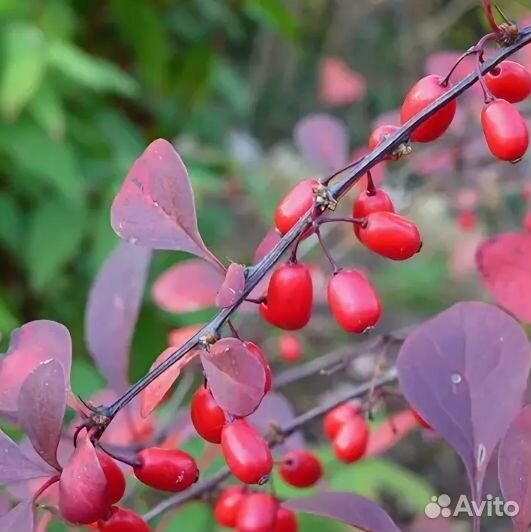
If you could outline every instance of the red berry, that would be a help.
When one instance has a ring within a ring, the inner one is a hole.
[[[506,161],[514,162],[520,160],[524,155],[527,149],[529,142],[529,135],[527,127],[521,115],[515,107],[507,101],[501,99],[497,99],[483,106],[481,115],[481,119],[483,130],[487,144],[492,154],[499,159]]]
[[[522,65],[510,60],[505,60],[485,75],[484,79],[488,88],[496,98],[500,98],[512,103],[516,103],[521,101],[528,97],[531,92],[531,73]]]
[[[124,475],[121,469],[114,459],[102,451],[98,450],[97,454],[100,465],[105,475],[107,482],[107,491],[111,505],[117,503],[124,495],[126,484]]]
[[[381,315],[381,306],[377,293],[367,278],[362,272],[354,270],[343,270],[332,276],[328,283],[327,294],[329,308],[335,320],[341,328],[348,332],[360,334],[377,323]]]
[[[328,412],[325,416],[323,422],[323,428],[326,435],[329,439],[334,439],[342,425],[346,422],[357,416],[360,412],[360,406],[354,403],[343,403]]]
[[[460,228],[464,231],[472,229],[476,224],[476,217],[474,213],[469,211],[460,211],[457,216],[457,223]]]
[[[411,411],[415,419],[420,426],[427,429],[431,429],[431,427],[424,419],[415,409],[411,408]]]
[[[226,421],[224,411],[216,402],[207,388],[202,386],[197,389],[192,398],[190,408],[191,419],[195,429],[200,436],[207,441],[218,444],[221,442],[221,432]]]
[[[215,521],[221,526],[232,528],[236,526],[237,518],[241,505],[246,496],[247,496],[244,488],[240,486],[231,486],[224,489],[217,499],[214,508],[214,513]]]
[[[293,264],[289,263],[280,266],[272,273],[267,292],[267,300],[260,305],[260,314],[268,322],[282,329],[289,330],[296,330],[305,326],[311,318],[313,299],[313,288],[311,275],[309,269],[301,262]]]
[[[358,234],[360,241],[368,248],[372,251],[393,260],[405,260],[410,258],[420,250],[422,242],[420,234],[415,224],[406,218],[394,213],[381,211],[369,214],[366,219],[367,223],[365,227],[360,226]]]
[[[243,419],[236,419],[230,424],[225,426],[222,432],[221,446],[224,457],[231,472],[241,481],[248,484],[262,483],[267,477],[272,470],[273,462],[271,451],[268,445],[264,439],[253,426]]]
[[[266,394],[271,390],[272,384],[272,372],[267,358],[261,349],[253,342],[248,341],[244,343],[249,352],[255,356],[260,362],[264,368],[266,378],[264,388],[264,394]]]
[[[184,490],[197,481],[199,477],[199,471],[195,460],[188,454],[180,450],[152,447],[143,450],[138,453],[137,458],[142,464],[133,468],[135,476],[143,483],[156,489],[172,492],[179,492]]]
[[[522,222],[523,227],[525,231],[531,232],[531,212],[529,212],[524,215]]]
[[[294,513],[286,508],[279,506],[277,511],[275,527],[274,526],[273,532],[298,532],[298,525],[296,517]]]
[[[445,87],[440,84],[440,77],[436,75],[429,75],[419,80],[410,90],[406,96],[402,105],[400,118],[402,125],[448,91],[451,85],[450,83]],[[454,117],[457,105],[455,99],[446,104],[433,115],[415,129],[411,135],[411,140],[417,142],[427,142],[432,141],[441,136],[449,127]]]
[[[286,483],[296,487],[302,488],[314,485],[322,477],[322,466],[320,460],[311,452],[303,450],[287,451],[282,457],[279,470],[280,475]]]
[[[302,346],[300,341],[298,337],[292,334],[284,334],[279,337],[278,341],[278,345],[280,356],[284,361],[290,363],[297,362],[300,358],[302,354]]]
[[[333,452],[337,458],[347,463],[355,462],[363,456],[367,447],[369,436],[369,429],[366,421],[363,417],[358,415],[347,421],[340,428],[333,440],[332,444]]]
[[[312,206],[314,201],[313,189],[318,185],[318,181],[314,179],[309,179],[301,182],[297,185],[281,200],[276,209],[274,215],[275,226],[279,232],[283,235],[289,231]]]
[[[130,510],[118,507],[112,507],[110,518],[98,522],[99,532],[151,532],[151,529],[145,521],[138,515]]]
[[[382,189],[376,189],[374,193],[371,193],[367,191],[362,192],[356,199],[353,204],[352,215],[357,218],[363,218],[374,212],[386,211],[387,212],[395,212],[393,203],[387,193]]]
[[[373,150],[389,136],[396,132],[399,128],[398,126],[390,125],[382,125],[375,129],[371,134],[369,138],[368,145],[369,149]],[[383,160],[392,160],[396,158],[391,154],[384,156]]]
[[[274,532],[278,506],[278,502],[270,495],[265,493],[254,493],[247,496],[241,504],[238,515],[236,528],[237,532]]]

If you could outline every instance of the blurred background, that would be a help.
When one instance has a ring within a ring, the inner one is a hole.
[[[28,320],[46,318],[65,323],[74,338],[73,389],[86,396],[104,384],[87,357],[83,336],[84,312],[88,291],[97,271],[118,241],[109,224],[109,205],[132,163],[152,139],[162,136],[174,142],[188,167],[196,196],[200,230],[208,246],[225,261],[252,262],[253,252],[272,223],[272,213],[278,200],[301,179],[328,174],[333,168],[298,141],[293,128],[314,113],[333,115],[342,129],[345,163],[361,151],[375,123],[399,123],[396,112],[407,89],[424,73],[446,73],[456,57],[488,30],[478,0],[91,0],[0,0],[0,331],[4,348],[12,329]],[[481,102],[474,90],[462,100],[460,113],[448,135],[434,146],[418,146],[406,161],[381,166],[375,176],[387,189],[399,210],[418,222],[424,237],[424,252],[408,263],[396,264],[371,256],[357,245],[350,229],[342,226],[329,235],[331,249],[342,265],[357,264],[369,270],[385,304],[383,331],[415,323],[464,298],[485,298],[472,262],[475,246],[487,234],[521,227],[531,187],[529,158],[516,166],[495,163],[487,153],[477,120]],[[148,291],[132,346],[131,379],[140,378],[165,346],[171,329],[206,321],[214,309],[171,314],[158,307]],[[305,360],[352,340],[336,330],[324,311],[302,335]],[[275,359],[275,332],[246,317],[245,335],[269,342],[271,359]],[[521,20],[531,15],[528,0],[503,0],[498,3],[511,18]],[[157,252],[150,274],[151,280],[185,256]],[[306,243],[304,253],[326,277],[328,270],[313,242]],[[448,491],[436,465],[425,473]],[[295,391],[300,409],[315,391]],[[406,459],[422,468],[422,456],[406,449]],[[531,68],[531,52],[523,51],[518,59]],[[450,467],[440,460],[463,480],[456,461]],[[457,78],[472,67],[466,64],[457,74]]]

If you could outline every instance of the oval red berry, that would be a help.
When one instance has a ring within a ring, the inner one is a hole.
[[[221,442],[221,433],[226,421],[225,414],[223,410],[216,402],[207,388],[203,386],[197,389],[192,398],[190,406],[190,412],[192,423],[195,429],[200,436],[207,441],[218,444]]]

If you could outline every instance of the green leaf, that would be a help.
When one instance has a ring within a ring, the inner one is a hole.
[[[286,6],[282,0],[247,0],[244,6],[248,16],[260,24],[264,24],[281,33],[292,40],[296,39],[298,32],[298,26],[296,17]]]
[[[59,71],[74,82],[96,91],[105,92],[113,92],[131,97],[138,95],[138,85],[134,79],[108,61],[92,56],[72,44],[61,41],[55,41],[50,45],[49,58],[50,65],[55,67]]]
[[[45,82],[29,104],[28,110],[36,122],[53,138],[58,139],[62,137],[65,131],[65,115],[61,99],[59,95],[50,84]]]
[[[9,125],[0,123],[0,151],[4,152],[24,171],[55,187],[66,198],[78,203],[81,197],[81,173],[70,145],[66,142],[52,139],[36,125],[29,121],[18,120],[17,122]]]
[[[37,91],[43,78],[46,64],[46,45],[42,32],[33,26],[23,23],[16,23],[2,29],[1,51],[3,68],[0,77],[0,106],[2,114],[12,120],[24,107]]]
[[[83,359],[76,359],[71,369],[71,375],[70,380],[72,389],[82,397],[88,397],[104,387],[105,381],[92,364]]]
[[[249,86],[245,79],[230,65],[221,59],[216,61],[213,71],[213,85],[220,94],[229,104],[240,117],[244,117],[248,115],[252,104]]]
[[[10,307],[10,306],[0,294],[0,339],[5,337],[7,335],[21,323],[20,319]]]
[[[420,477],[397,464],[380,458],[365,459],[357,463],[344,466],[334,474],[330,481],[331,489],[351,491],[373,499],[378,499],[382,493],[392,495],[414,512],[422,512],[433,493],[433,489]]]
[[[22,249],[23,233],[23,216],[19,208],[12,195],[5,193],[0,193],[0,240],[13,254],[18,255]]]
[[[63,201],[54,199],[39,207],[32,216],[27,246],[26,263],[32,287],[37,291],[43,291],[59,274],[68,261],[74,257],[79,249],[83,235],[85,215],[82,209],[73,207]]]
[[[183,506],[175,512],[165,525],[160,528],[161,532],[185,531],[202,532],[212,532],[216,528],[211,507],[207,503],[201,502],[196,502],[192,501]]]

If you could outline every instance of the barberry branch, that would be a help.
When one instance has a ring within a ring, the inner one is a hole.
[[[394,383],[397,378],[396,368],[391,368],[384,374],[369,382],[361,384],[350,391],[343,394],[334,400],[313,408],[296,417],[281,427],[274,427],[275,438],[268,443],[271,448],[281,443],[283,439],[291,435],[307,424],[319,418],[339,405],[353,399],[361,397],[375,389]],[[152,520],[161,514],[184,503],[197,498],[213,490],[221,483],[231,476],[231,472],[226,466],[210,477],[190,488],[185,492],[172,496],[156,505],[142,517],[147,521]]]
[[[312,225],[314,210],[313,206],[260,262],[246,270],[246,285],[239,299],[232,306],[222,310],[204,327],[186,342],[161,364],[144,376],[111,405],[99,407],[86,423],[99,428],[95,432],[96,438],[100,436],[117,413],[145,388],[191,350],[208,338],[219,336],[219,330],[244,301],[267,273],[300,236]],[[338,177],[338,181],[330,186],[328,190],[331,202],[337,201],[370,170],[387,155],[392,154],[398,147],[409,139],[413,130],[424,122],[445,105],[459,96],[476,83],[478,79],[506,59],[531,42],[531,26],[521,30],[512,43],[499,51],[491,58],[480,65],[476,72],[472,73],[452,87],[444,94],[400,127],[395,133],[391,134],[356,164],[347,166],[342,171],[334,173],[333,178]],[[330,180],[331,176],[322,180],[325,184]],[[343,177],[339,178],[344,173]]]

